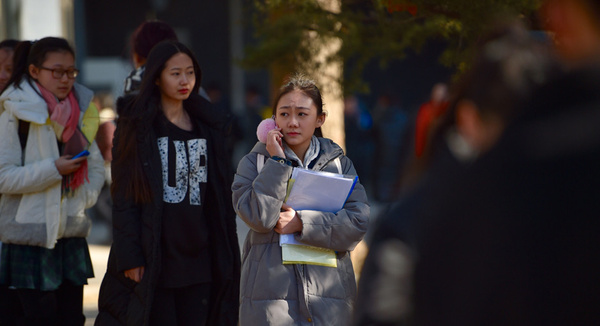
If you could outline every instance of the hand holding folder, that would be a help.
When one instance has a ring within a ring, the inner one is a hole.
[[[286,198],[286,204],[297,210],[314,210],[335,213],[342,209],[347,199],[350,195],[357,181],[358,177],[347,177],[343,175],[295,168],[292,173],[292,176],[288,184],[288,195]],[[282,234],[280,237],[280,244],[282,247],[282,256],[283,264],[311,264],[332,267],[337,267],[337,263],[335,251],[325,248],[316,247],[304,244],[296,240],[293,234]]]

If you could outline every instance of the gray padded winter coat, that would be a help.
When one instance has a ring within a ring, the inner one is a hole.
[[[349,325],[356,293],[356,283],[349,253],[360,241],[367,230],[370,210],[363,186],[358,181],[343,209],[336,213],[305,210],[297,212],[303,223],[303,232],[296,235],[296,239],[311,245],[332,249],[337,252],[337,268],[309,265],[283,265],[279,243],[279,234],[273,231],[286,193],[286,187],[293,168],[268,158],[259,173],[257,169],[257,153],[269,158],[265,144],[257,143],[251,152],[240,161],[232,186],[234,210],[250,228],[243,249],[240,298],[240,325]],[[338,173],[334,160],[339,157],[343,174],[357,175],[350,159],[343,155],[343,150],[329,139],[319,138],[321,150],[313,169]]]

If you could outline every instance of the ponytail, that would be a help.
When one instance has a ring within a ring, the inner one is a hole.
[[[5,89],[14,84],[18,88],[24,75],[28,73],[28,64],[27,64],[29,53],[33,43],[30,41],[20,41],[15,48],[15,51],[13,55],[13,71],[5,87]]]
[[[13,58],[13,72],[8,82],[6,87],[13,85],[18,88],[25,75],[29,75],[29,66],[32,64],[37,67],[41,67],[46,59],[48,53],[55,52],[63,52],[70,53],[75,59],[75,54],[73,48],[69,45],[68,41],[62,38],[52,37],[46,37],[36,41],[22,41],[17,44]]]

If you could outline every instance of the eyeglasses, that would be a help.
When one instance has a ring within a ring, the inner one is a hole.
[[[78,74],[80,72],[76,69],[71,69],[67,70],[61,69],[53,69],[44,67],[40,67],[40,69],[47,70],[52,72],[52,76],[56,79],[60,79],[66,74],[69,79],[74,79]]]

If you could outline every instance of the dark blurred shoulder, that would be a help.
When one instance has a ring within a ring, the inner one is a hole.
[[[193,93],[184,103],[185,108],[192,117],[199,120],[204,124],[221,132],[226,136],[231,134],[232,130],[234,117],[231,113],[218,108],[206,99],[198,94]]]
[[[132,109],[131,109],[135,100],[135,94],[130,94],[119,97],[116,102],[116,112],[118,116],[127,116]]]

